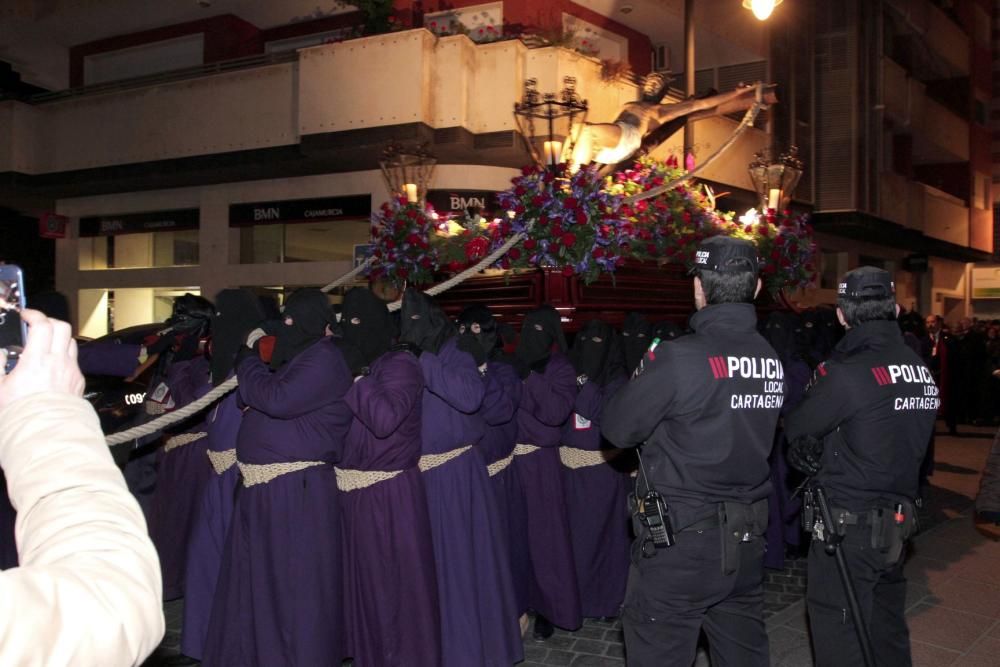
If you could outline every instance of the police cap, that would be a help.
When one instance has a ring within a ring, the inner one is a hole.
[[[880,268],[869,266],[863,266],[846,273],[838,285],[838,296],[850,298],[883,298],[895,295],[895,286],[890,273]]]
[[[756,247],[748,241],[723,235],[709,237],[700,243],[695,253],[694,260],[690,273],[702,269],[720,272],[751,272],[757,275],[759,266]]]

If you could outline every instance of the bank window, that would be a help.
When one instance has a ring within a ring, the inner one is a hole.
[[[370,240],[370,222],[366,219],[286,224],[260,225],[240,228],[240,263],[251,264],[333,261],[353,261],[356,246],[367,245]]]
[[[88,338],[96,338],[131,327],[164,321],[170,316],[175,298],[186,293],[200,295],[200,290],[197,286],[179,287],[122,288],[112,289],[86,289],[78,291],[78,334]]]
[[[79,238],[79,270],[94,270],[118,268],[151,268],[198,265],[199,261],[199,230],[193,229],[85,237]]]

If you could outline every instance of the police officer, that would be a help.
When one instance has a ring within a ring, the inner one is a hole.
[[[809,554],[807,598],[816,665],[864,665],[861,643],[855,630],[845,588],[834,561],[821,541],[839,540],[864,622],[868,626],[876,664],[897,667],[911,664],[908,634],[904,615],[905,581],[902,571],[903,544],[915,527],[914,500],[918,491],[918,472],[933,428],[939,402],[933,377],[916,353],[906,345],[896,321],[895,286],[886,270],[863,266],[846,274],[839,285],[837,316],[848,331],[833,352],[830,360],[820,365],[803,401],[786,417],[785,428],[790,445],[788,457],[792,466],[810,475],[825,492],[834,526],[817,525],[818,512],[804,511],[815,537]]]
[[[632,380],[614,395],[603,412],[602,432],[617,447],[641,446],[642,467],[637,478],[633,524],[636,532],[623,616],[628,664],[633,667],[690,666],[694,661],[699,633],[703,628],[708,638],[713,665],[768,666],[768,642],[763,621],[762,562],[770,486],[768,459],[783,398],[783,371],[777,354],[758,332],[753,300],[760,288],[756,250],[748,241],[716,236],[701,243],[696,253],[693,285],[697,312],[689,321],[694,333],[665,343],[654,340]]]

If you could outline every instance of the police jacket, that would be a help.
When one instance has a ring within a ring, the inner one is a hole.
[[[823,441],[822,466],[815,479],[825,487],[832,504],[852,510],[863,510],[880,501],[913,500],[918,492],[918,472],[931,436],[939,404],[938,391],[930,371],[906,344],[896,321],[871,321],[850,329],[834,350],[830,360],[820,365],[803,401],[786,417],[785,428],[789,443],[810,435]]]
[[[757,331],[755,310],[752,304],[722,304],[706,306],[689,320],[695,334],[660,343],[644,355],[640,373],[619,390],[604,407],[601,428],[606,438],[618,447],[634,447],[646,443],[641,454],[650,485],[664,497],[677,514],[696,521],[714,512],[714,503],[726,501],[753,502],[767,497],[770,490],[768,457],[771,451],[777,422],[784,397],[783,370],[776,352]]]

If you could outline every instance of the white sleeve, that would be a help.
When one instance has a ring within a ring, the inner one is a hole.
[[[30,396],[19,400],[0,411],[0,463],[6,475],[12,504],[18,512],[15,533],[21,567],[0,572],[0,664],[7,666],[100,666],[138,665],[156,648],[164,633],[161,574],[157,555],[148,536],[143,515],[114,464],[93,408],[81,398],[63,394]]]

